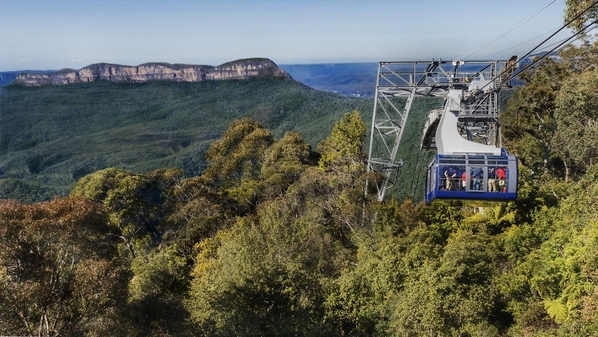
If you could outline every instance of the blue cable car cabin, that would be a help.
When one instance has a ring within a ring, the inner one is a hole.
[[[425,202],[429,204],[436,199],[456,199],[502,201],[516,200],[517,194],[518,173],[517,158],[513,155],[509,155],[503,148],[501,155],[489,154],[437,154],[429,166],[427,171],[426,182]]]

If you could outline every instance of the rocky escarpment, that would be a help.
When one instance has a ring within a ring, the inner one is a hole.
[[[20,74],[12,84],[28,86],[59,85],[105,80],[117,83],[137,83],[160,80],[165,81],[190,82],[196,82],[208,80],[222,80],[264,78],[290,78],[289,74],[269,59],[257,58],[259,59],[244,59],[231,62],[218,66],[174,64],[162,63],[148,63],[137,66],[131,66],[103,63],[93,64],[78,70],[64,69],[51,74]]]

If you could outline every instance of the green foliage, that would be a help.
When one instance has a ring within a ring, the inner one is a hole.
[[[82,196],[102,203],[107,197],[110,190],[114,189],[119,182],[124,178],[132,176],[131,172],[125,170],[110,168],[98,171],[82,178],[77,182],[71,191],[70,196]]]
[[[379,204],[364,194],[365,168],[363,159],[364,125],[356,112],[344,115],[314,154],[298,133],[288,132],[278,141],[262,125],[250,119],[237,120],[208,151],[209,163],[202,176],[184,179],[179,169],[163,169],[141,174],[119,169],[105,169],[81,178],[72,191],[70,200],[79,206],[66,208],[63,201],[25,206],[9,201],[0,210],[6,244],[0,246],[0,285],[5,294],[18,294],[19,302],[9,296],[0,297],[2,319],[11,322],[7,332],[29,333],[43,313],[17,304],[38,302],[45,280],[31,276],[39,285],[28,287],[12,278],[14,259],[22,259],[23,275],[33,275],[43,264],[65,254],[79,254],[81,269],[54,269],[83,279],[68,279],[83,290],[67,295],[87,299],[100,275],[108,275],[109,283],[101,286],[100,301],[80,312],[80,319],[54,317],[66,330],[94,334],[110,330],[112,334],[135,336],[154,335],[273,336],[286,335],[359,336],[411,336],[588,335],[598,326],[598,257],[598,222],[594,216],[598,203],[598,169],[592,164],[577,181],[544,181],[522,169],[519,199],[510,203],[463,204],[459,206],[437,204],[431,207],[393,199]],[[31,258],[27,253],[40,242],[51,248]],[[30,327],[23,328],[18,314],[32,310]],[[56,219],[56,229],[43,219]],[[46,303],[61,303],[65,296]],[[73,302],[67,307],[80,310]]]
[[[546,336],[582,336],[595,334],[597,325],[596,308],[597,265],[595,256],[596,246],[596,186],[597,178],[594,160],[596,153],[596,121],[594,93],[598,84],[595,79],[596,45],[586,41],[578,46],[570,46],[560,52],[561,62],[545,62],[525,79],[525,86],[515,94],[503,124],[507,143],[514,148],[525,166],[520,170],[519,199],[511,204],[515,212],[514,223],[500,236],[506,259],[500,288],[515,322],[510,329],[512,335]],[[590,3],[569,1],[567,16]],[[593,18],[596,12],[592,9],[581,21]],[[581,23],[577,22],[573,25],[578,28]]]
[[[363,202],[363,142],[365,127],[358,114],[349,114],[335,126],[334,137],[327,138],[320,147],[335,153],[344,151],[331,140],[340,140],[349,149],[329,163],[326,170],[310,167],[309,148],[297,134],[288,134],[281,140],[271,144],[264,137],[262,141],[270,146],[265,152],[260,176],[252,179],[277,192],[273,194],[262,194],[261,202],[256,204],[255,211],[238,218],[230,229],[219,231],[215,240],[203,241],[197,248],[199,252],[192,281],[191,296],[188,307],[195,323],[203,334],[244,336],[261,335],[330,335],[335,333],[331,326],[324,324],[326,309],[323,304],[326,292],[351,253],[352,234],[364,214],[358,208]],[[339,130],[347,126],[358,135],[349,142]]]
[[[572,21],[569,25],[572,28],[577,31],[579,31],[587,24],[598,17],[598,7],[593,1],[587,0],[566,0],[565,4],[566,6],[564,15],[564,19],[565,23]]]
[[[158,244],[162,241],[162,235],[165,229],[163,223],[166,200],[165,192],[179,181],[181,174],[180,170],[172,169],[162,169],[143,175],[115,169],[106,169],[84,177],[74,187],[71,195],[89,198],[101,204],[104,208],[108,215],[108,222],[113,228],[110,235],[121,240],[134,258],[138,250],[142,251],[153,245]]]
[[[473,335],[497,330],[503,322],[494,322],[493,311],[501,308],[498,292],[493,283],[496,271],[496,250],[493,246],[491,237],[467,232],[457,232],[448,239],[443,255],[436,259],[424,260],[423,264],[405,280],[401,294],[397,298],[392,317],[391,329],[395,335],[411,334],[418,335],[428,334],[457,335],[464,334]],[[498,327],[492,326],[498,323]]]
[[[572,166],[584,169],[592,164],[598,153],[598,102],[596,98],[596,90],[598,90],[598,70],[584,72],[578,76],[573,77],[564,83],[556,100],[556,108],[557,112],[556,121],[559,126],[557,133],[560,141],[560,151],[565,159],[571,161]],[[584,142],[580,142],[581,138]]]
[[[429,233],[425,228],[420,227],[418,210],[409,202],[399,204],[394,200],[387,204],[378,205],[376,220],[372,229],[362,228],[355,235],[354,241],[357,246],[355,261],[342,270],[342,274],[332,282],[326,301],[326,321],[334,325],[343,335],[364,336],[375,334],[390,335],[389,326],[392,322],[390,315],[407,278],[413,269],[417,269],[428,256],[436,256],[437,247],[430,238]]]
[[[200,177],[186,179],[175,185],[167,192],[168,200],[165,206],[168,211],[164,219],[167,231],[163,234],[165,241],[178,243],[179,247],[188,255],[195,254],[194,250],[196,245],[205,239],[212,237],[220,230],[228,227],[240,213],[240,207],[235,201],[227,197],[222,193],[214,190],[204,183]]]
[[[351,166],[357,165],[361,165],[364,160],[363,146],[366,135],[366,128],[358,112],[354,111],[353,113],[347,114],[338,122],[334,126],[329,136],[318,145],[318,150],[321,154],[319,162],[320,168],[325,169],[332,165],[345,165],[349,170]]]
[[[548,172],[553,169],[555,138],[557,125],[554,114],[556,96],[564,76],[559,64],[550,60],[543,63],[529,75],[525,74],[522,78],[526,84],[515,92],[509,104],[506,113],[501,116],[501,120],[506,141],[506,147],[515,153],[524,165],[535,171],[542,172]]]
[[[505,234],[505,246],[511,265],[506,271],[504,281],[504,294],[511,300],[509,305],[518,323],[517,327],[524,330],[555,330],[564,335],[586,335],[595,325],[595,305],[597,280],[596,272],[598,265],[595,255],[598,231],[595,219],[596,201],[596,188],[595,169],[593,165],[579,182],[569,184],[569,194],[564,197],[557,207],[541,207],[535,212],[530,225],[524,224],[509,229]]]
[[[293,132],[287,132],[282,139],[270,146],[265,153],[264,158],[264,162],[261,169],[262,189],[264,196],[269,197],[282,196],[289,186],[299,179],[302,173],[307,167],[311,161],[312,154],[310,145],[305,143],[300,134]]]
[[[193,276],[191,295],[189,306],[193,319],[203,334],[218,336],[272,336],[289,335],[308,336],[321,334],[328,329],[321,322],[323,310],[321,306],[325,281],[335,270],[335,257],[341,249],[325,228],[317,224],[304,223],[292,216],[292,209],[279,201],[263,206],[256,221],[240,219],[231,230],[218,235],[219,245],[215,248],[209,245],[201,250]]]
[[[4,323],[0,327],[0,333],[4,335],[39,335],[46,336],[62,334],[70,335],[105,334],[119,324],[119,304],[127,297],[123,287],[127,278],[127,271],[117,262],[115,249],[103,239],[108,230],[102,210],[92,203],[81,198],[69,198],[28,206],[12,201],[0,201],[0,309],[0,320]]]
[[[272,130],[273,135],[280,138],[288,131],[300,132],[313,147],[326,136],[337,119],[352,110],[370,111],[371,100],[351,98],[315,90],[292,80],[244,80],[240,81],[210,81],[194,83],[151,82],[140,84],[118,84],[104,82],[35,88],[10,86],[2,89],[0,103],[2,120],[0,135],[0,163],[1,169],[0,190],[2,196],[27,201],[51,200],[55,195],[66,196],[78,178],[106,168],[118,168],[142,174],[164,167],[177,167],[183,170],[185,177],[198,176],[208,166],[203,155],[211,142],[219,138],[233,120],[249,117]]]
[[[257,123],[248,118],[234,121],[223,135],[221,139],[214,141],[206,152],[206,157],[210,164],[202,176],[211,181],[217,186],[229,187],[225,184],[239,185],[234,183],[244,177],[255,178],[259,173],[259,169],[263,160],[263,153],[267,147],[269,147],[273,141],[273,137],[270,132]]]
[[[548,314],[556,323],[560,324],[566,321],[568,317],[568,309],[566,305],[562,303],[560,298],[555,300],[547,300],[544,302],[545,308]]]
[[[0,179],[0,195],[4,197],[11,197],[26,203],[32,203],[41,200],[51,200],[56,196],[64,194],[64,188],[61,186],[51,186],[34,181],[25,181],[20,179],[10,178]]]
[[[214,142],[206,152],[206,157],[209,162],[208,167],[201,177],[207,184],[216,189],[224,191],[239,203],[248,207],[255,205],[258,194],[258,182],[266,150],[274,141],[273,137],[269,130],[265,129],[258,123],[248,118],[233,122],[222,138]]]
[[[152,335],[184,335],[189,331],[187,322],[189,314],[182,304],[188,289],[190,268],[186,258],[179,253],[175,244],[171,246],[162,247],[145,255],[136,257],[131,263],[131,270],[134,275],[129,284],[129,297],[127,305],[127,318],[132,321],[132,329],[128,331],[129,335],[147,336]]]
[[[570,46],[559,53],[560,61],[549,60],[542,63],[531,72],[525,73],[520,77],[526,84],[520,89],[515,91],[507,111],[501,118],[507,147],[517,154],[524,165],[534,171],[541,172],[553,177],[576,178],[581,175],[590,163],[596,152],[596,117],[593,108],[596,104],[593,93],[595,89],[594,68],[598,54],[598,45],[585,42],[578,46]]]

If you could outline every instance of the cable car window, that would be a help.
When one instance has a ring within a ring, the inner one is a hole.
[[[465,165],[465,160],[460,160],[444,159],[440,159],[439,162],[439,164],[450,165]]]
[[[483,178],[484,180],[483,167],[474,166],[470,168],[470,175],[471,177],[470,190],[475,191],[482,191],[483,189]]]
[[[507,183],[507,167],[503,167],[501,166],[496,169],[496,175],[498,182],[498,186],[499,192],[507,192],[507,188],[508,184]]]
[[[432,169],[429,169],[428,172],[428,177],[427,181],[428,181],[427,187],[427,191],[426,192],[428,193],[436,189],[437,182],[436,179],[436,170]],[[434,164],[431,168],[435,166]]]
[[[493,166],[488,168],[488,192],[499,192],[499,186],[496,173],[496,167]]]
[[[445,184],[444,189],[448,191],[453,191],[457,189],[459,178],[457,170],[455,166],[451,165],[449,166],[444,166],[442,170],[441,171],[445,181]]]
[[[459,167],[458,172],[458,183],[457,190],[461,191],[465,191],[467,186],[467,171],[465,166],[461,166],[463,167]]]
[[[498,156],[482,155],[467,155],[467,160],[457,159],[448,155],[437,155],[428,167],[425,201],[428,203],[436,199],[460,199],[501,201],[514,200],[517,195],[517,164],[516,157],[509,155]]]

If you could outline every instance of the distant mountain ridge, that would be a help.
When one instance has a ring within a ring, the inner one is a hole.
[[[208,80],[237,80],[257,78],[290,78],[289,74],[283,69],[278,67],[274,62],[266,58],[253,58],[233,61],[218,66],[157,63],[148,63],[136,66],[132,66],[104,63],[93,64],[77,70],[71,69],[64,69],[50,74],[40,73],[23,73],[17,76],[12,84],[17,85],[29,86],[62,85],[76,83],[87,83],[104,80],[116,83],[140,83],[151,81],[198,82]]]
[[[279,65],[283,68],[296,80],[318,90],[333,92],[352,97],[362,97],[364,98],[373,97],[375,93],[378,63],[328,63],[326,64],[289,64]]]
[[[374,96],[375,92],[378,63],[338,63],[316,64],[287,64],[277,65],[266,57],[233,61],[220,66],[175,64],[154,62],[132,67],[105,63],[94,64],[78,70],[68,69],[57,71],[18,71],[0,72],[0,87],[14,83],[28,86],[27,82],[36,86],[47,84],[52,84],[53,79],[57,84],[75,83],[77,72],[82,73],[88,71],[96,74],[95,78],[124,82],[141,82],[149,80],[195,81],[205,79],[232,79],[270,76],[286,78],[290,77],[315,89],[341,94],[345,96],[369,98]],[[520,69],[531,62],[533,58],[542,54],[533,54],[519,61]],[[79,76],[78,82],[89,82],[94,76]],[[126,70],[121,74],[114,75],[110,74],[111,66],[113,71],[121,69]],[[259,69],[250,69],[253,63]],[[554,54],[552,58],[558,57]]]
[[[40,73],[49,74],[55,72],[52,70],[22,70],[18,71],[12,71],[0,72],[0,87],[8,85],[14,82],[14,81],[18,76],[19,75],[23,73]]]

